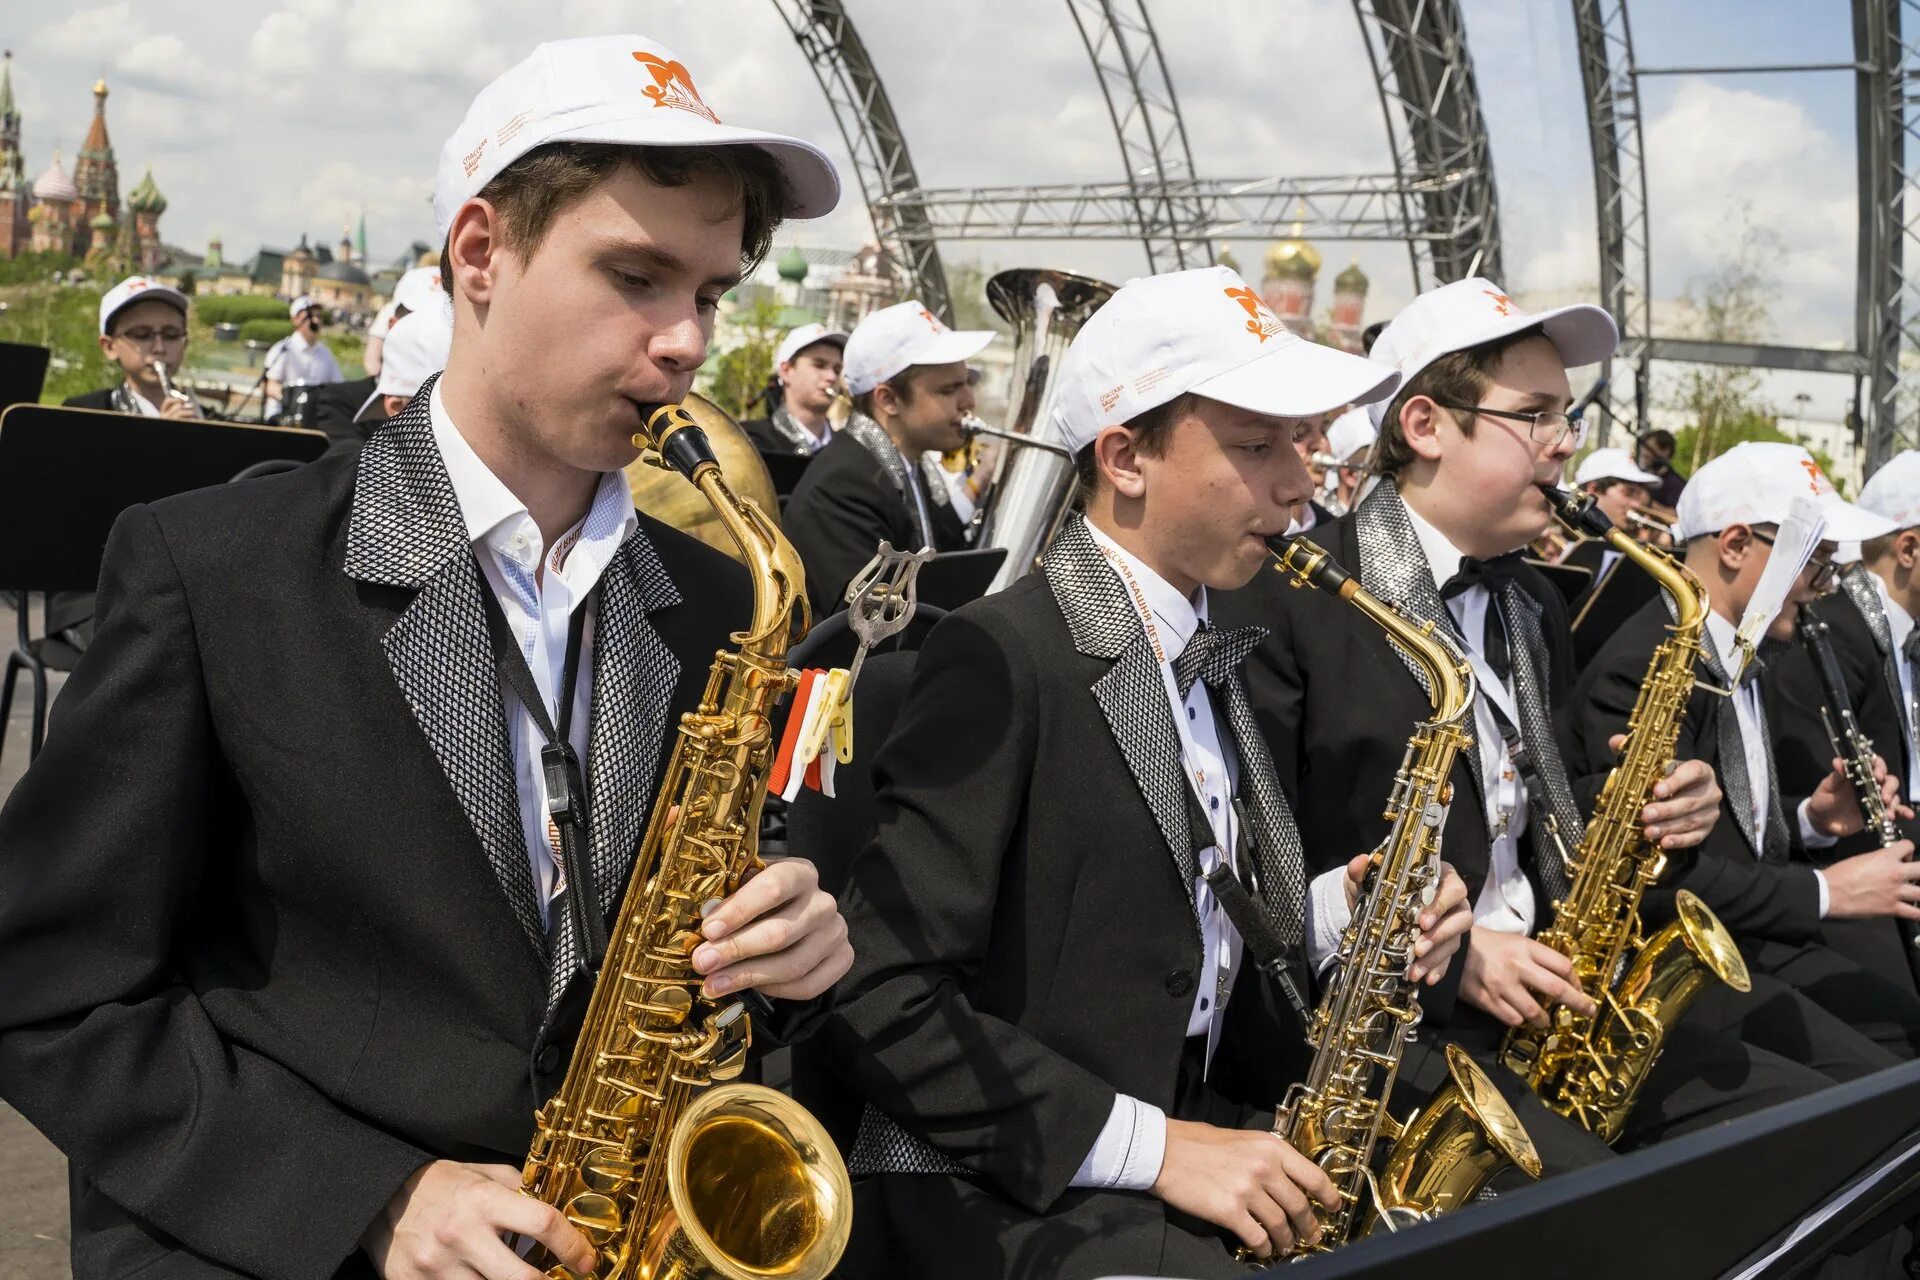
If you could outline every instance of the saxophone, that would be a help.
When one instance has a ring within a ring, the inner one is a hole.
[[[1395,1122],[1385,1110],[1405,1050],[1419,1021],[1418,989],[1408,979],[1418,915],[1434,900],[1442,873],[1439,845],[1455,758],[1473,742],[1466,728],[1476,689],[1470,666],[1431,624],[1415,624],[1369,593],[1312,543],[1288,538],[1275,565],[1296,587],[1312,585],[1340,597],[1381,628],[1426,671],[1433,716],[1417,727],[1395,779],[1386,815],[1392,827],[1375,856],[1361,900],[1339,944],[1342,960],[1314,1014],[1308,1038],[1316,1050],[1305,1082],[1294,1084],[1276,1115],[1275,1132],[1322,1168],[1341,1192],[1341,1206],[1330,1212],[1317,1208],[1323,1235],[1302,1251],[1324,1252],[1369,1232],[1379,1221],[1394,1229],[1470,1202],[1493,1176],[1512,1163],[1538,1178],[1541,1163],[1517,1116],[1476,1064],[1455,1045],[1446,1047],[1451,1082],[1405,1122]],[[1374,1148],[1382,1137],[1391,1145],[1378,1176],[1373,1171]]]
[[[796,552],[757,504],[732,493],[701,430],[682,405],[654,406],[635,442],[654,463],[676,470],[698,487],[739,546],[754,578],[755,607],[751,626],[716,656],[700,706],[684,717],[562,1088],[536,1115],[537,1131],[523,1170],[523,1192],[561,1210],[597,1250],[594,1280],[754,1280],[765,1277],[817,1280],[831,1271],[845,1247],[851,1226],[849,1177],[830,1137],[807,1110],[773,1089],[733,1081],[744,1068],[751,1031],[745,1003],[717,1007],[700,996],[701,979],[689,962],[704,905],[728,895],[758,866],[757,825],[773,753],[769,711],[798,681],[785,667],[786,650],[808,627],[803,568]],[[556,1280],[571,1274],[538,1249],[532,1261]]]
[[[1574,980],[1600,1006],[1596,1016],[1580,1016],[1564,1005],[1551,1008],[1547,1027],[1524,1025],[1506,1033],[1500,1056],[1554,1110],[1575,1120],[1607,1142],[1616,1140],[1671,1027],[1711,978],[1744,992],[1752,985],[1736,942],[1707,906],[1687,890],[1676,894],[1677,919],[1650,938],[1643,935],[1640,908],[1645,891],[1663,873],[1667,859],[1642,833],[1641,814],[1668,767],[1694,685],[1706,615],[1706,595],[1701,582],[1673,557],[1614,528],[1586,496],[1541,486],[1557,518],[1593,536],[1604,536],[1614,549],[1655,578],[1676,604],[1676,621],[1653,656],[1629,718],[1626,746],[1607,778],[1572,863],[1569,895],[1555,904],[1553,924],[1537,940],[1572,959]]]

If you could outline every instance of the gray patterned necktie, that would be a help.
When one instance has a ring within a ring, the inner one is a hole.
[[[1189,695],[1196,680],[1202,681],[1210,688],[1222,688],[1266,635],[1262,628],[1252,626],[1223,630],[1214,628],[1203,619],[1185,647],[1172,661],[1171,666],[1182,700]]]

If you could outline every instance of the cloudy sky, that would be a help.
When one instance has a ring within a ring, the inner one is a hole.
[[[640,30],[677,51],[721,117],[802,134],[845,156],[834,121],[778,10],[766,0],[547,0],[181,0],[164,6],[123,0],[9,0],[0,14],[0,42],[11,49],[30,175],[38,175],[57,146],[69,161],[89,122],[94,78],[110,82],[109,122],[126,190],[150,162],[170,205],[162,226],[168,241],[197,249],[218,232],[230,258],[311,235],[331,243],[365,209],[372,256],[386,261],[413,239],[432,239],[430,184],[439,147],[477,88],[543,38]],[[1825,74],[1664,78],[1643,82],[1657,297],[1673,297],[1721,258],[1744,210],[1779,239],[1773,341],[1826,345],[1851,335],[1856,210],[1851,77]],[[901,118],[924,186],[1113,179],[1121,163],[1103,100],[1066,6],[1046,0],[847,0]],[[1157,0],[1152,7],[1199,171],[1210,177],[1387,172],[1386,135],[1358,24],[1347,0]],[[1510,289],[1566,293],[1594,288],[1593,193],[1567,0],[1463,0],[1493,144]],[[1848,8],[1836,0],[1642,0],[1631,9],[1642,66],[1850,60]],[[948,245],[949,260],[1069,267],[1120,280],[1145,266],[1136,244]],[[1370,315],[1386,315],[1412,288],[1404,249],[1389,245],[1322,246],[1331,264],[1356,255],[1375,281]],[[856,197],[827,219],[790,227],[786,240],[851,247],[866,236],[866,216]],[[1233,246],[1252,274],[1262,246]]]

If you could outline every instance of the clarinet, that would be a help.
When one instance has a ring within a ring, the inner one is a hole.
[[[1834,754],[1843,761],[1844,773],[1859,806],[1866,829],[1885,847],[1903,838],[1874,776],[1875,746],[1861,730],[1830,637],[1829,627],[1804,607],[1798,611],[1795,628],[1812,661],[1822,692],[1821,718]],[[1898,921],[1902,935],[1909,947],[1920,949],[1920,921]]]

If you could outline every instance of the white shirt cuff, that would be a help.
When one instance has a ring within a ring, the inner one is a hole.
[[[1828,915],[1830,900],[1830,895],[1828,883],[1822,871],[1814,868],[1813,873],[1816,881],[1818,896],[1818,915],[1820,919],[1825,919]]]
[[[1820,833],[1812,826],[1809,816],[1810,797],[1802,801],[1796,810],[1797,824],[1803,846],[1809,849],[1825,849],[1838,843],[1838,838]]]
[[[1341,865],[1319,875],[1311,882],[1308,902],[1306,939],[1308,960],[1312,974],[1321,975],[1337,954],[1340,942],[1352,915],[1345,891],[1346,867]]]
[[[1072,1180],[1072,1187],[1140,1191],[1151,1190],[1161,1170],[1165,1155],[1166,1115],[1160,1108],[1124,1094],[1116,1094],[1113,1107],[1099,1136]]]

